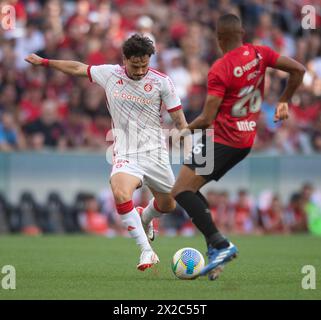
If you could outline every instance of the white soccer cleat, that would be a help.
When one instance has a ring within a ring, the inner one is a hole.
[[[149,268],[156,264],[160,261],[158,257],[154,251],[152,250],[144,250],[141,254],[140,259],[140,263],[137,265],[137,269],[141,271],[145,271],[145,269]]]
[[[149,224],[146,224],[143,222],[142,215],[144,208],[142,207],[136,207],[136,209],[139,214],[140,215],[142,224],[145,232],[149,241],[154,241],[155,237],[155,233],[152,220]]]

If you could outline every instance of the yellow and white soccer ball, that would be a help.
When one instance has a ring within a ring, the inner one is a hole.
[[[193,248],[186,247],[179,250],[174,254],[172,262],[172,270],[176,277],[183,280],[194,279],[198,276],[200,272],[203,268],[205,263],[203,255],[197,250]]]

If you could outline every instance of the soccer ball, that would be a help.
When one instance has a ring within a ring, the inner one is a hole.
[[[175,253],[173,257],[172,264],[172,270],[176,277],[183,280],[192,279],[196,278],[204,266],[205,262],[202,254],[197,250],[193,248],[182,248]]]

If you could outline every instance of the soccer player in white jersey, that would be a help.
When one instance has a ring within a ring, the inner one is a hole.
[[[50,60],[42,58],[34,54],[29,55],[25,60],[34,65],[51,67],[71,75],[89,77],[89,80],[98,84],[106,91],[107,105],[113,121],[114,149],[114,159],[110,182],[116,204],[117,210],[121,217],[124,226],[128,231],[131,237],[135,239],[141,250],[140,260],[137,268],[143,271],[160,261],[151,247],[148,237],[153,240],[152,219],[158,217],[163,213],[167,213],[175,210],[175,201],[170,194],[174,181],[174,176],[170,165],[164,137],[161,131],[161,119],[160,110],[163,103],[166,107],[177,128],[182,130],[187,125],[180,101],[173,84],[169,77],[149,67],[150,58],[155,52],[153,42],[147,37],[136,34],[124,42],[122,49],[124,66],[116,65],[109,65],[89,66],[80,62],[59,60]],[[144,183],[148,186],[154,197],[140,215],[133,204],[132,197],[135,190]]]

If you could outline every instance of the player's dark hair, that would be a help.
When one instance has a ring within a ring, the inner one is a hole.
[[[216,28],[217,36],[219,41],[223,41],[227,43],[239,42],[242,41],[243,35],[244,35],[244,31],[242,27],[241,19],[237,16],[233,14],[227,14],[220,16],[218,20],[217,19]]]
[[[155,53],[155,48],[153,42],[150,38],[137,34],[132,35],[129,39],[125,41],[122,47],[122,51],[124,55],[127,59],[129,59],[134,56],[135,57],[141,57],[146,55],[150,56]]]
[[[220,16],[217,22],[217,25],[230,26],[241,25],[241,19],[237,16],[233,14],[226,14],[221,16]]]

